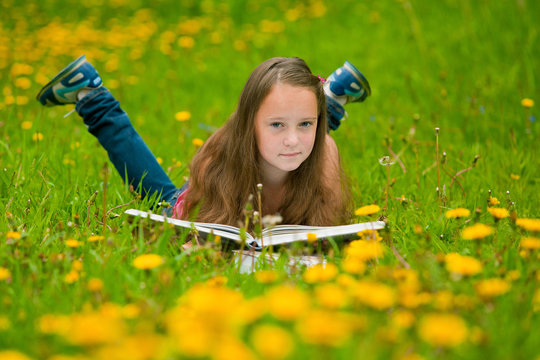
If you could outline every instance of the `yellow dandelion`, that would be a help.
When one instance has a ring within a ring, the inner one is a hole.
[[[19,88],[25,90],[30,88],[31,86],[31,82],[28,78],[24,77],[20,77],[16,79],[15,80],[14,85]]]
[[[363,216],[370,215],[374,214],[380,211],[380,207],[378,205],[372,204],[374,205],[369,205],[358,208],[355,212],[355,215],[359,216]]]
[[[156,157],[156,161],[159,162],[157,163],[161,165],[163,163],[163,159],[160,157]]]
[[[29,101],[28,97],[27,96],[19,95],[20,96],[16,96],[15,101],[16,104],[19,105],[26,105]]]
[[[391,320],[393,325],[399,328],[409,328],[413,325],[415,321],[415,317],[413,313],[411,311],[407,310],[396,310],[391,316]]]
[[[534,101],[532,99],[528,98],[525,98],[521,100],[521,105],[526,108],[530,108],[534,106]]]
[[[318,286],[317,287],[314,292],[318,303],[322,306],[328,309],[339,309],[344,307],[348,302],[348,296],[346,290],[340,286],[334,283],[326,283]]]
[[[336,277],[338,273],[338,269],[336,265],[331,263],[325,264],[318,264],[311,267],[307,268],[303,275],[303,279],[308,283],[313,283],[330,281]]]
[[[364,273],[366,269],[366,265],[364,261],[358,259],[353,257],[348,256],[343,260],[342,265],[342,267],[344,271],[350,274],[353,274],[360,275]]]
[[[188,111],[180,111],[175,114],[175,119],[178,121],[183,122],[189,120],[191,117],[191,113]]]
[[[81,272],[80,271],[83,269],[83,264],[81,260],[74,260],[71,266],[72,270]]]
[[[15,97],[12,95],[6,95],[4,99],[4,103],[7,105],[11,105],[15,103]]]
[[[103,286],[103,282],[101,279],[97,278],[91,278],[90,280],[89,278],[87,285],[87,289],[91,292],[99,292],[102,290]]]
[[[377,230],[367,229],[366,230],[360,231],[356,234],[363,240],[369,240],[382,241],[382,237],[379,235]]]
[[[387,285],[369,280],[364,280],[356,283],[351,286],[351,296],[360,303],[377,310],[384,310],[394,306],[397,300],[397,297],[395,289]]]
[[[538,232],[540,231],[540,219],[522,218],[520,218],[516,220],[516,225],[527,231]]]
[[[274,270],[262,270],[255,273],[255,278],[258,283],[261,283],[266,284],[275,282],[278,278],[278,273]]]
[[[500,208],[490,207],[486,210],[495,218],[498,219],[502,219],[508,217],[509,217],[509,213],[507,209],[503,208]]]
[[[164,259],[160,256],[156,254],[145,254],[137,257],[133,260],[133,266],[134,266],[139,269],[143,269],[145,270],[154,268],[161,265],[164,261]]]
[[[90,242],[93,242],[102,241],[106,238],[105,237],[100,235],[93,235],[88,238],[89,243]]]
[[[37,133],[34,133],[32,137],[33,141],[38,142],[43,140],[43,134],[39,132],[35,132]]]
[[[511,179],[515,180],[519,180],[520,178],[520,176],[516,174],[510,174]]]
[[[77,240],[71,239],[69,239],[65,241],[66,246],[71,247],[69,248],[74,248],[78,247],[82,245],[82,242]]]
[[[310,308],[310,299],[307,294],[298,288],[284,285],[281,285],[270,290],[266,297],[266,303],[268,312],[276,318],[281,320],[288,321],[294,320],[302,316]]]
[[[180,36],[178,40],[178,44],[180,47],[190,49],[194,47],[195,43],[195,41],[193,37],[189,36]]]
[[[78,281],[80,276],[78,272],[74,270],[73,270],[69,272],[69,273],[65,275],[64,280],[66,283],[71,284],[77,281],[77,279]]]
[[[535,237],[526,237],[521,239],[520,243],[520,247],[524,249],[531,250],[536,250],[540,249],[540,239]]]
[[[447,219],[448,218],[457,218],[466,217],[470,216],[470,210],[463,208],[455,208],[457,209],[448,210],[445,215]]]
[[[127,319],[134,319],[138,317],[141,313],[141,309],[138,305],[131,303],[122,307],[121,312],[123,317]]]
[[[192,144],[197,147],[198,147],[202,146],[204,142],[203,140],[199,138],[195,138],[194,140],[193,138]]]
[[[284,359],[290,355],[294,348],[294,342],[290,333],[286,330],[278,326],[262,324],[255,328],[251,336],[251,342],[256,351],[260,354],[263,359]]]
[[[480,273],[483,268],[482,262],[477,259],[469,256],[463,256],[457,253],[450,253],[445,256],[445,262],[446,268],[449,272],[462,275],[474,275]]]
[[[317,235],[314,233],[307,233],[306,235],[308,243],[312,243],[316,241],[317,239]]]
[[[380,242],[360,240],[355,240],[348,245],[345,250],[346,257],[362,261],[372,260],[378,258],[384,257],[384,248]]]
[[[4,316],[0,316],[0,331],[4,331],[8,330],[11,326],[11,323],[8,317]]]
[[[335,347],[340,346],[350,338],[354,328],[353,319],[345,314],[326,310],[316,310],[311,312],[306,316],[299,320],[296,325],[296,330],[304,342],[311,344]]]
[[[9,350],[0,350],[0,359],[7,360],[30,360],[31,358],[24,354],[16,350],[11,350],[7,349]]]
[[[32,74],[33,70],[33,68],[31,65],[23,63],[14,63],[11,68],[10,71],[11,76],[28,75]]]
[[[6,280],[12,277],[10,270],[6,268],[2,267],[0,267],[0,281]]]
[[[418,329],[419,336],[426,342],[433,346],[450,347],[458,346],[466,340],[468,332],[467,326],[464,320],[460,317],[454,314],[438,313],[428,314],[421,319]]]
[[[463,239],[470,240],[475,240],[482,239],[492,234],[494,230],[493,229],[492,227],[486,225],[481,223],[477,223],[477,224],[467,227],[463,229],[462,234]]]
[[[21,238],[21,234],[19,232],[15,231],[8,231],[6,234],[6,238],[9,239],[15,239],[13,240],[19,239]]]
[[[500,201],[495,197],[491,197],[491,195],[488,201],[488,204],[491,206],[495,206],[500,204]]]
[[[508,292],[510,288],[510,283],[506,280],[498,278],[492,278],[490,279],[483,280],[475,284],[475,288],[478,295],[483,298],[491,298],[502,295]]]
[[[33,124],[31,121],[23,121],[21,124],[21,128],[24,130],[28,130],[32,128]]]

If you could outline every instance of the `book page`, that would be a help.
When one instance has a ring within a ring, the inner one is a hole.
[[[357,237],[358,232],[369,229],[377,230],[385,228],[385,223],[381,221],[370,222],[330,227],[292,226],[286,226],[275,227],[271,229],[265,229],[265,233],[263,236],[263,242],[264,246],[277,245],[291,243],[297,241],[306,241],[308,237],[307,234],[311,233],[316,235],[317,239],[321,239],[333,237],[339,237],[352,238]]]

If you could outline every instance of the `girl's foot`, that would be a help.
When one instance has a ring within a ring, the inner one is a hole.
[[[96,70],[86,59],[84,54],[70,64],[54,77],[48,84],[44,86],[36,97],[43,105],[48,106],[71,104],[76,104],[78,100],[78,93],[82,90],[93,90],[102,86],[102,81]]]
[[[368,81],[356,67],[348,61],[345,61],[344,65],[332,73],[325,82],[323,87],[326,95],[327,103],[327,111],[328,125],[329,129],[336,130],[344,119],[346,119],[347,114],[342,106],[350,102],[362,102],[371,94],[371,90]]]

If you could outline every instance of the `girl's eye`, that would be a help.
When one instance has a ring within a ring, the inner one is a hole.
[[[300,126],[303,127],[308,127],[313,125],[313,122],[311,121],[305,121],[301,123]]]
[[[274,128],[278,128],[282,126],[282,124],[278,122],[274,122],[273,124],[272,122],[270,126]]]

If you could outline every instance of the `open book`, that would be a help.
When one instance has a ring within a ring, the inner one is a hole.
[[[262,239],[258,239],[246,232],[246,241],[248,246],[254,249],[259,250],[267,246],[282,245],[300,241],[306,241],[308,238],[308,234],[314,234],[318,240],[329,238],[351,239],[357,237],[357,233],[369,229],[377,230],[385,228],[385,223],[381,221],[372,221],[374,222],[359,223],[346,225],[321,227],[315,226],[291,225],[279,225],[268,228],[262,230]],[[148,218],[154,221],[165,222],[181,227],[189,229],[196,229],[201,235],[210,234],[241,244],[240,228],[228,225],[196,222],[193,222],[166,217],[159,215],[134,209],[128,209],[124,213],[132,216],[144,218]]]

